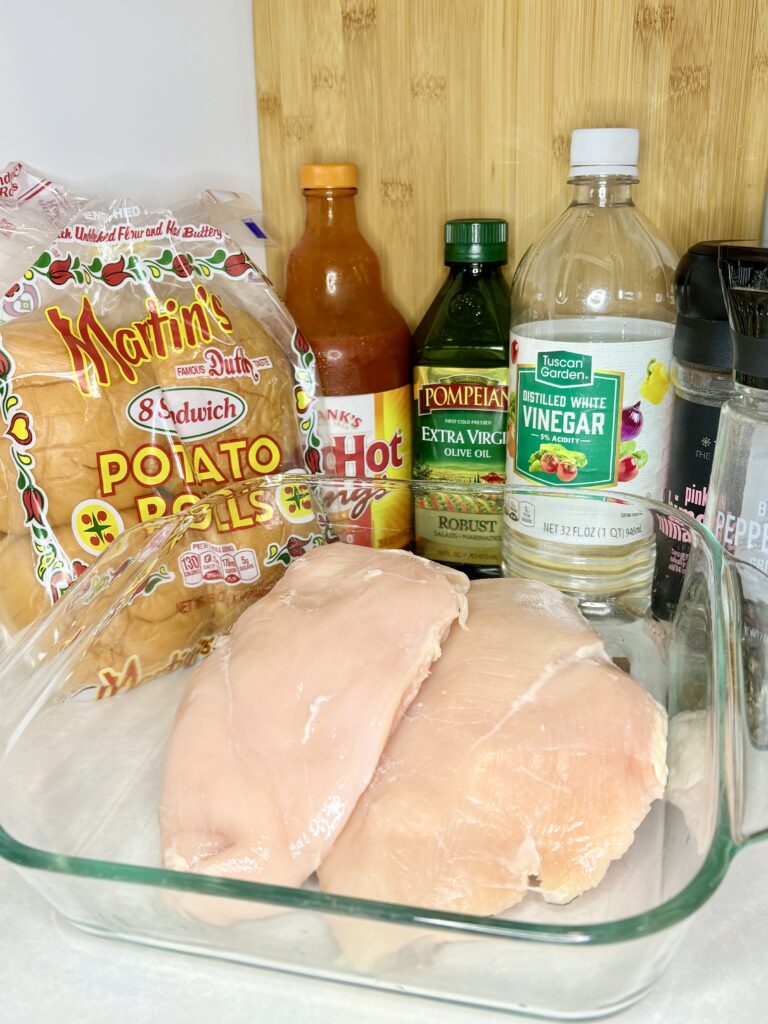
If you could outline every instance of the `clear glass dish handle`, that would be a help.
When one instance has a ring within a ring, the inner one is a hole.
[[[738,845],[768,837],[768,575],[726,553],[723,559],[722,593],[725,622],[726,663],[729,668],[725,694],[726,701],[725,756],[732,835]]]
[[[188,511],[162,520],[161,525],[136,525],[121,535],[100,558],[83,573],[49,612],[27,628],[6,653],[0,666],[0,702],[4,710],[0,723],[0,752],[7,752],[28,723],[47,702],[59,699],[72,668],[85,654],[97,635],[130,604],[137,588],[158,565],[176,537],[183,535],[189,524],[197,518],[198,512]]]

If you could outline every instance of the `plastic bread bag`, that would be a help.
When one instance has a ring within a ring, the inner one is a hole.
[[[17,280],[0,279],[0,544],[0,571],[7,582],[0,592],[0,635],[3,645],[55,602],[85,568],[129,527],[181,511],[201,498],[255,476],[322,470],[314,357],[266,278],[218,226],[211,194],[164,210],[146,210],[128,200],[83,200],[47,183],[57,201],[42,211],[33,196],[15,204],[6,196],[2,212],[6,227],[0,274],[29,257],[30,244],[52,234]],[[164,670],[173,658],[192,658],[230,606],[243,602],[243,591],[262,587],[268,564],[257,544],[269,531],[254,531],[265,513],[256,499],[245,508],[234,499],[203,524],[172,565],[162,567],[130,605],[130,629],[96,646],[98,693],[110,692],[110,681],[125,679],[130,655],[132,685]],[[287,500],[279,539],[287,541],[306,522]],[[203,582],[219,592],[215,601],[199,601]]]
[[[0,285],[8,286],[23,274],[43,250],[49,246],[77,209],[85,204],[86,200],[73,194],[66,186],[46,178],[44,174],[20,162],[11,162],[0,173]],[[17,293],[17,304],[22,299]]]

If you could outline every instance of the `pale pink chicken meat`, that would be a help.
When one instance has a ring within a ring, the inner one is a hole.
[[[374,772],[384,744],[426,676],[452,623],[466,616],[467,577],[404,552],[378,551],[338,543],[313,550],[292,564],[271,592],[243,613],[229,637],[191,676],[178,710],[167,753],[160,813],[162,855],[166,867],[285,885],[300,885],[314,872],[339,833]]]
[[[599,883],[612,860],[624,855],[653,801],[663,794],[666,777],[666,714],[641,685],[613,665],[597,636],[572,601],[546,585],[509,578],[471,583],[467,629],[453,631],[430,675],[386,747],[375,776],[318,873],[322,887],[329,892],[478,915],[501,914],[535,887],[548,902],[566,903]]]

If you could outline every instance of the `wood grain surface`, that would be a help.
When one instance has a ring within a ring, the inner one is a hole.
[[[640,185],[636,189],[637,204],[662,230],[679,252],[698,239],[759,235],[768,171],[768,0],[254,0],[255,55],[265,211],[280,242],[270,252],[270,274],[281,291],[286,255],[303,231],[303,200],[299,185],[299,164],[314,161],[355,161],[360,167],[359,220],[381,258],[387,290],[413,328],[442,280],[442,229],[445,218],[457,216],[505,216],[510,222],[510,273],[523,251],[567,202],[569,134],[575,127],[630,126],[641,129]]]

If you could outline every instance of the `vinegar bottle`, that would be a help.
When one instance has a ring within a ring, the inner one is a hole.
[[[324,398],[321,416],[330,448],[329,466],[336,475],[345,477],[410,479],[412,466],[411,388],[411,340],[408,327],[383,290],[379,260],[359,230],[355,206],[358,178],[355,164],[310,164],[301,167],[301,183],[306,202],[305,232],[287,259],[285,303],[316,356]],[[368,485],[364,493],[382,495],[367,505],[353,489],[341,493],[341,524],[335,526],[344,541],[378,547],[405,547],[411,540],[411,502],[407,488],[385,492]]]
[[[631,190],[636,183],[639,136],[635,129],[578,129],[572,136],[570,178],[574,193],[569,207],[524,254],[513,279],[510,348],[510,410],[507,483],[532,489],[533,497],[508,500],[505,512],[504,572],[537,577],[569,590],[596,595],[650,585],[654,559],[652,516],[639,510],[618,519],[597,502],[565,502],[548,493],[552,489],[607,488],[661,500],[666,481],[673,394],[669,377],[675,309],[673,291],[675,255],[656,229],[635,208]]]

